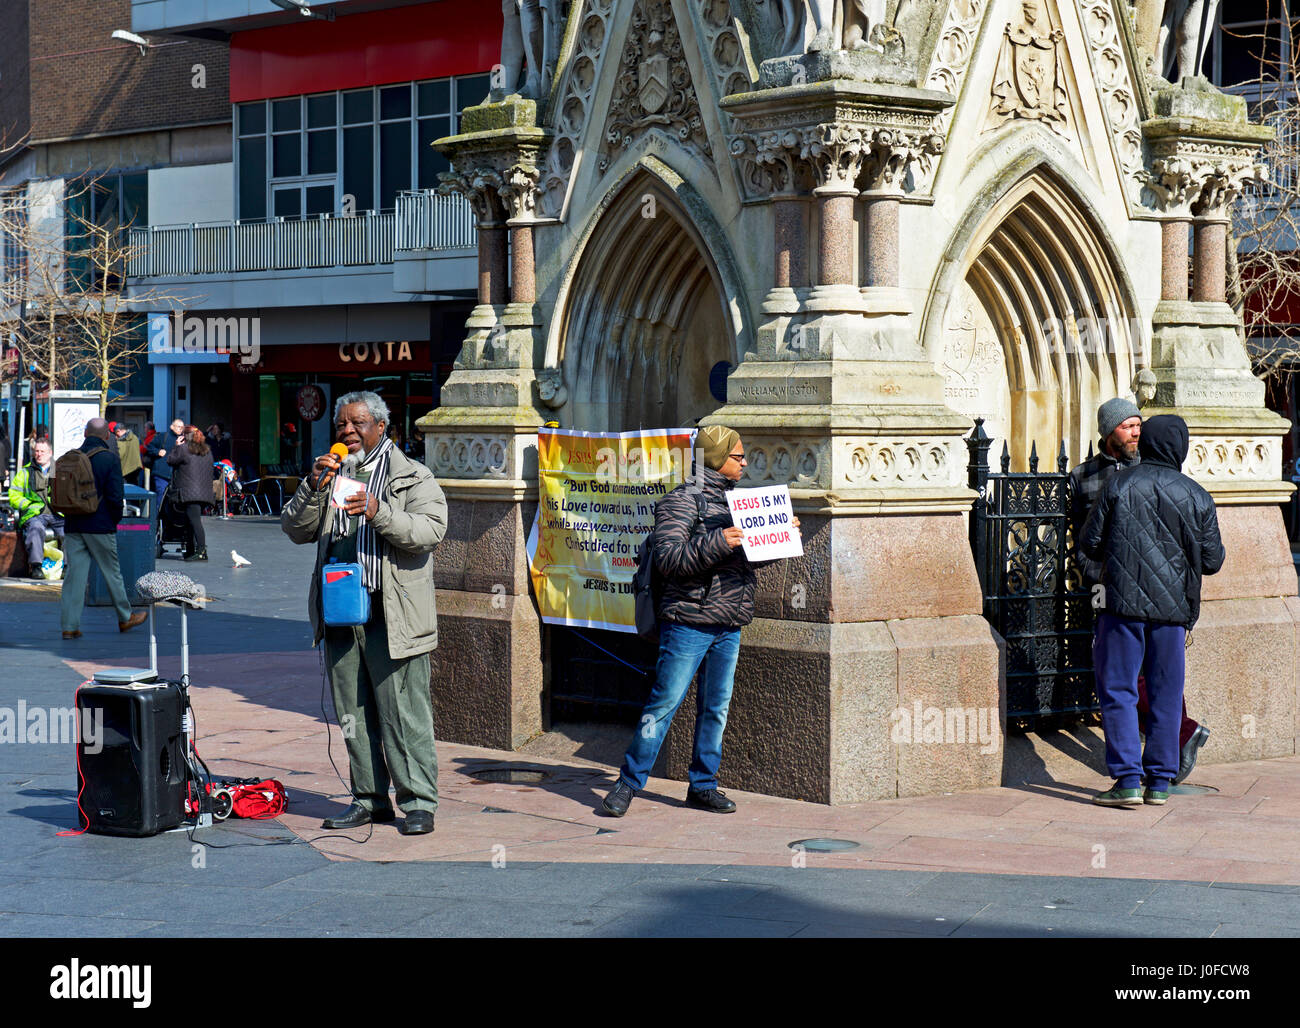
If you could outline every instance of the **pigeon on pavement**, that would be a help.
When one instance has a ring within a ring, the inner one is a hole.
[[[234,568],[238,568],[252,566],[251,562],[237,553],[236,551],[232,549],[231,554]]]

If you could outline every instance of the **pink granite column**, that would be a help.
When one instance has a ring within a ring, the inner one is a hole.
[[[533,228],[528,224],[511,225],[511,266],[510,299],[513,304],[533,304],[536,300],[535,259]]]
[[[900,240],[899,220],[901,204],[897,195],[867,194],[867,221],[866,285],[873,287],[895,287],[899,286]]]
[[[1226,258],[1227,234],[1227,223],[1222,221],[1198,220],[1195,224],[1193,279],[1193,299],[1197,302],[1226,302],[1227,263]]]
[[[803,288],[808,285],[807,246],[804,205],[796,196],[785,196],[774,200],[775,279],[774,284],[776,288]]]
[[[854,285],[854,260],[856,235],[854,217],[856,191],[842,192],[817,192],[820,211],[819,266],[818,284],[823,286],[842,285]]]
[[[1162,278],[1161,299],[1168,301],[1187,301],[1189,296],[1188,284],[1188,220],[1167,220],[1162,223]]]
[[[479,225],[478,232],[478,300],[479,304],[504,305],[507,299],[507,249],[506,228],[501,224]]]

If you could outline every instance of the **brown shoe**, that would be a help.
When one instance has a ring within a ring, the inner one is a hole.
[[[62,631],[62,638],[66,640],[80,638],[83,633],[79,630],[75,630],[71,631]]]
[[[128,620],[124,622],[119,622],[119,632],[125,632],[145,622],[148,617],[148,611],[139,611],[132,614]]]

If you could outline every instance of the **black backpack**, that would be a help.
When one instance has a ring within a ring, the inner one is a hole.
[[[653,529],[645,537],[637,552],[637,568],[632,580],[635,609],[635,623],[637,635],[652,641],[658,637],[657,608],[663,585],[662,577],[656,573],[654,566],[653,549],[655,533]],[[692,535],[702,525],[707,512],[707,501],[702,491],[697,491],[695,495],[697,506],[697,520],[692,530]]]

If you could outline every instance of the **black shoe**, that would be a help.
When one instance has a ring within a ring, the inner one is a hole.
[[[422,810],[416,810],[409,813],[399,828],[399,832],[404,835],[418,835],[432,833],[434,829],[434,816],[433,812]]]
[[[348,829],[362,826],[372,823],[388,823],[396,819],[392,808],[385,808],[372,811],[368,810],[359,803],[353,802],[342,815],[324,819],[321,827],[325,829]]]
[[[185,556],[184,560],[188,562],[195,561],[205,561],[209,560],[206,548],[203,548]]]
[[[1180,749],[1180,766],[1178,774],[1173,780],[1174,785],[1182,782],[1190,775],[1196,763],[1199,749],[1208,741],[1209,730],[1202,725],[1199,725],[1187,742]]]
[[[710,789],[701,791],[689,790],[686,799],[688,805],[696,808],[718,813],[730,813],[736,811],[736,804],[717,789]]]
[[[633,790],[620,780],[613,789],[602,802],[602,807],[607,814],[614,817],[622,817],[627,811],[634,796]]]
[[[29,566],[28,577],[35,580],[44,580],[45,576],[43,570],[43,565],[39,563],[34,563]]]

